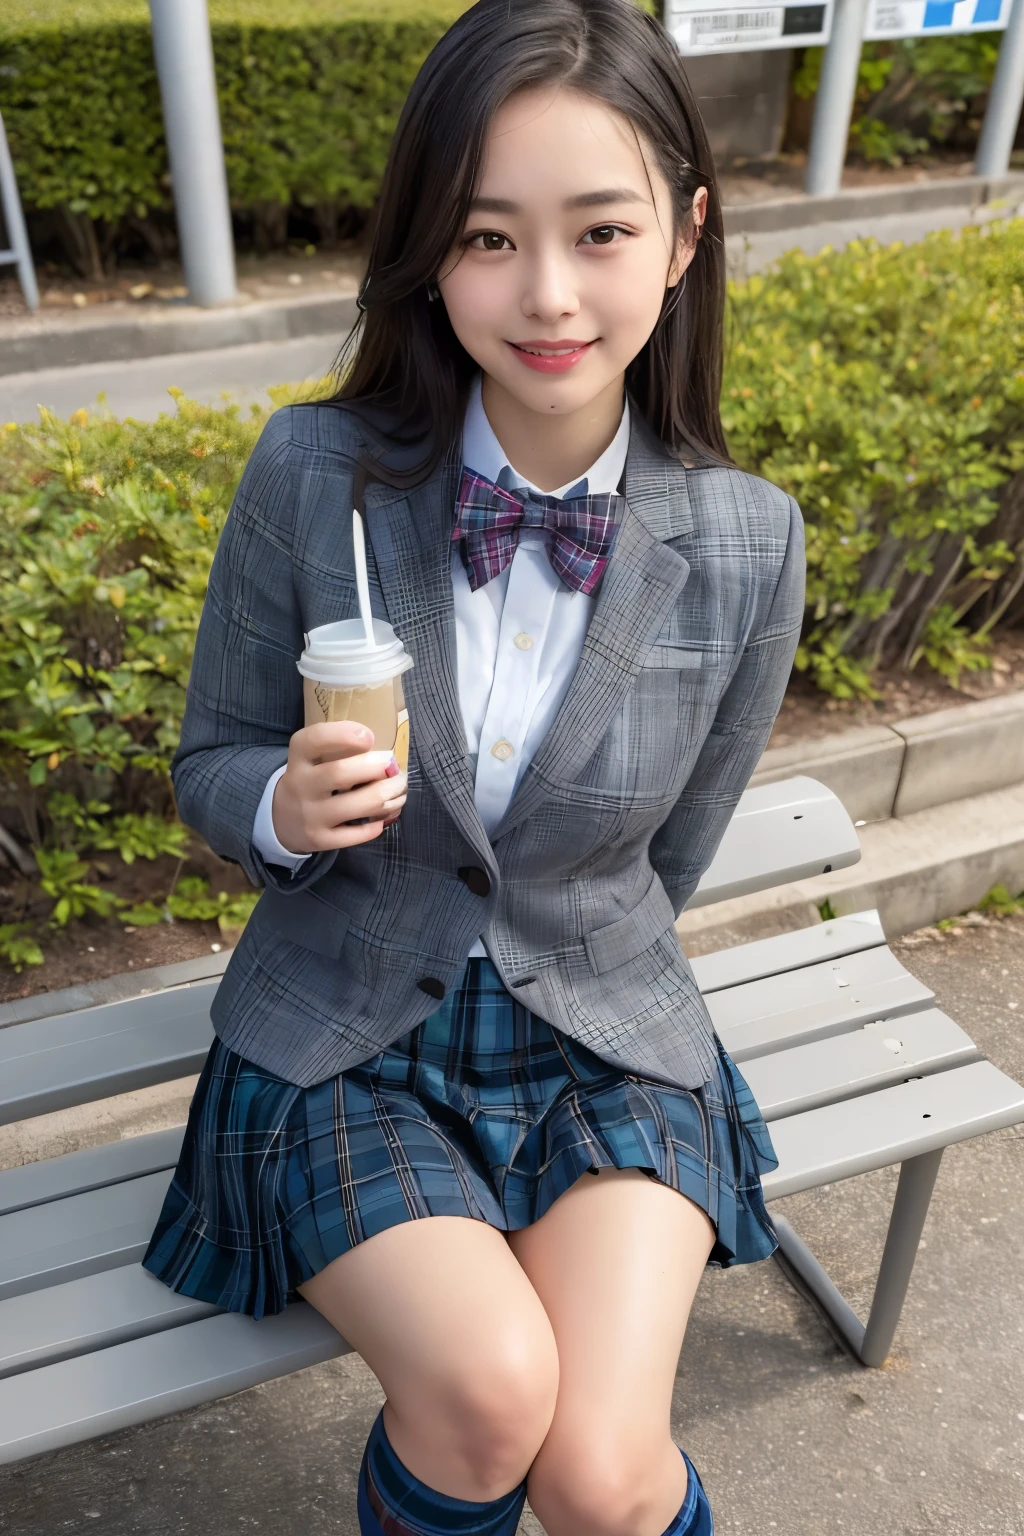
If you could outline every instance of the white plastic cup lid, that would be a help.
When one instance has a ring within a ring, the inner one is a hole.
[[[376,649],[368,648],[361,618],[357,618],[316,627],[305,635],[305,647],[296,665],[301,675],[330,686],[339,688],[376,687],[402,674],[415,664],[389,623],[377,619],[373,621]]]

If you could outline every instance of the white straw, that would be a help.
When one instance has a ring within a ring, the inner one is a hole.
[[[368,648],[378,649],[375,639],[370,601],[363,523],[358,511],[353,509],[353,538],[355,571],[359,609]]]

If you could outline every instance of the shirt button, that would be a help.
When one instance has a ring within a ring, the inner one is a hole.
[[[500,739],[491,747],[491,754],[500,761],[506,761],[511,758],[514,754],[515,749],[511,743],[505,739]]]
[[[514,645],[522,651],[529,651],[533,646],[534,642],[533,637],[523,632],[521,632],[514,637]]]

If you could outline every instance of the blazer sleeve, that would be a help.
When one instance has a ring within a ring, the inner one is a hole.
[[[802,518],[796,502],[789,497],[789,522],[786,551],[764,619],[746,644],[689,780],[670,815],[652,840],[649,857],[671,900],[678,918],[715,854],[739,800],[765,748],[786,690],[802,625],[806,569]]]
[[[301,449],[293,443],[290,410],[285,408],[272,415],[253,450],[238,488],[214,557],[196,641],[179,746],[170,768],[180,815],[221,857],[241,865],[252,883],[286,892],[300,891],[324,874],[336,858],[336,851],[316,853],[295,873],[268,864],[252,844],[255,815],[270,776],[287,762],[289,738],[303,723],[302,689],[296,663],[304,641],[293,579],[293,523],[301,500]]]

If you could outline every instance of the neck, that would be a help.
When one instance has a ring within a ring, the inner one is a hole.
[[[625,376],[620,376],[584,407],[570,413],[542,415],[519,402],[485,373],[482,382],[482,402],[489,422],[512,468],[545,492],[581,478],[609,446],[622,420]]]

